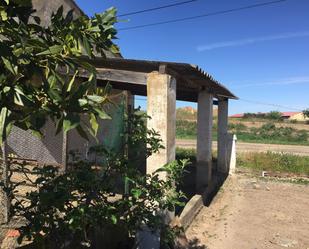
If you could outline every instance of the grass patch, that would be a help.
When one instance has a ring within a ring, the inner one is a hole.
[[[277,153],[272,152],[260,153],[243,153],[237,154],[237,166],[240,167],[249,168],[254,170],[278,172],[287,173],[304,174],[309,176],[309,156],[303,156],[287,154]]]
[[[309,156],[303,156],[287,154],[268,152],[264,153],[252,152],[253,153],[247,152],[249,153],[241,153],[237,154],[237,167],[241,167],[259,171],[264,171],[286,173],[291,173],[309,176]],[[192,163],[196,163],[196,150],[192,149],[176,148],[176,160],[185,159],[189,159]],[[213,157],[215,160],[216,156],[214,151]]]

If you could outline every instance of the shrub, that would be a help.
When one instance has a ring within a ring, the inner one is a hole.
[[[21,233],[20,241],[26,238],[31,239],[38,248],[62,248],[66,243],[66,248],[82,248],[91,246],[96,242],[95,233],[103,232],[103,248],[117,248],[132,241],[138,231],[145,225],[152,230],[172,235],[172,231],[166,225],[160,210],[174,211],[176,205],[183,205],[179,200],[184,197],[182,193],[176,190],[182,176],[182,172],[187,160],[176,161],[164,166],[152,174],[145,175],[136,167],[138,156],[135,152],[129,156],[125,153],[116,153],[103,146],[99,145],[92,149],[92,153],[96,153],[103,160],[95,162],[81,161],[71,162],[71,170],[60,175],[55,167],[47,166],[33,170],[41,176],[35,180],[35,184],[40,186],[39,191],[27,193],[27,202],[18,201],[13,205],[14,214],[25,218],[27,224],[19,229]],[[130,133],[130,137],[123,147],[133,148],[137,145],[143,144],[147,145],[147,157],[161,149],[161,140],[155,131],[146,129],[143,115],[134,115],[130,117],[128,127],[137,126],[132,130],[126,130],[125,137]],[[106,234],[118,233],[115,237],[104,236]],[[166,174],[166,180],[162,180],[161,174]]]
[[[276,111],[272,111],[266,114],[266,118],[274,120],[280,120],[281,118],[281,112]]]

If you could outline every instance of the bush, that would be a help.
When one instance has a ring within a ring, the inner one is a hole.
[[[266,114],[266,118],[274,120],[281,120],[281,112],[276,111],[272,111]]]
[[[145,225],[153,231],[160,231],[171,239],[173,234],[159,213],[160,210],[175,211],[175,206],[183,204],[179,201],[183,196],[182,192],[176,190],[182,176],[182,172],[187,160],[173,162],[164,166],[152,174],[146,175],[138,170],[137,164],[138,154],[133,151],[141,144],[147,145],[147,157],[161,149],[161,140],[155,131],[146,129],[143,115],[132,114],[130,118],[128,127],[134,126],[133,130],[126,130],[124,137],[129,137],[123,148],[134,148],[129,158],[125,153],[116,153],[100,145],[92,149],[92,153],[97,154],[96,158],[103,158],[96,162],[81,161],[71,162],[71,170],[60,175],[56,167],[48,166],[34,169],[35,173],[41,175],[34,183],[40,187],[39,192],[31,192],[27,194],[27,202],[17,201],[13,207],[16,215],[25,218],[27,224],[19,229],[21,233],[20,241],[26,238],[31,239],[38,248],[62,248],[66,243],[66,248],[81,248],[93,246],[96,242],[96,233],[103,233],[103,242],[100,248],[128,248],[124,245],[133,246],[132,242],[137,232]],[[162,180],[161,174],[166,175],[166,180]],[[105,235],[116,233],[112,236]]]
[[[240,123],[229,123],[228,125],[228,129],[231,130],[236,131],[236,133],[243,131],[246,131],[247,130],[247,126],[242,123],[238,122]]]

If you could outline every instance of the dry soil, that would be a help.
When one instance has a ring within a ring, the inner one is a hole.
[[[188,239],[195,242],[194,248],[221,249],[280,249],[284,248],[309,249],[309,186],[296,184],[277,182],[267,182],[246,176],[238,175],[234,175],[224,184],[222,189],[209,207],[205,207],[202,209],[186,232]]]

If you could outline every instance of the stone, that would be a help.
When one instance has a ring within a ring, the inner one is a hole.
[[[253,183],[253,188],[256,189],[260,189],[261,187],[259,184],[255,183],[254,185]]]

